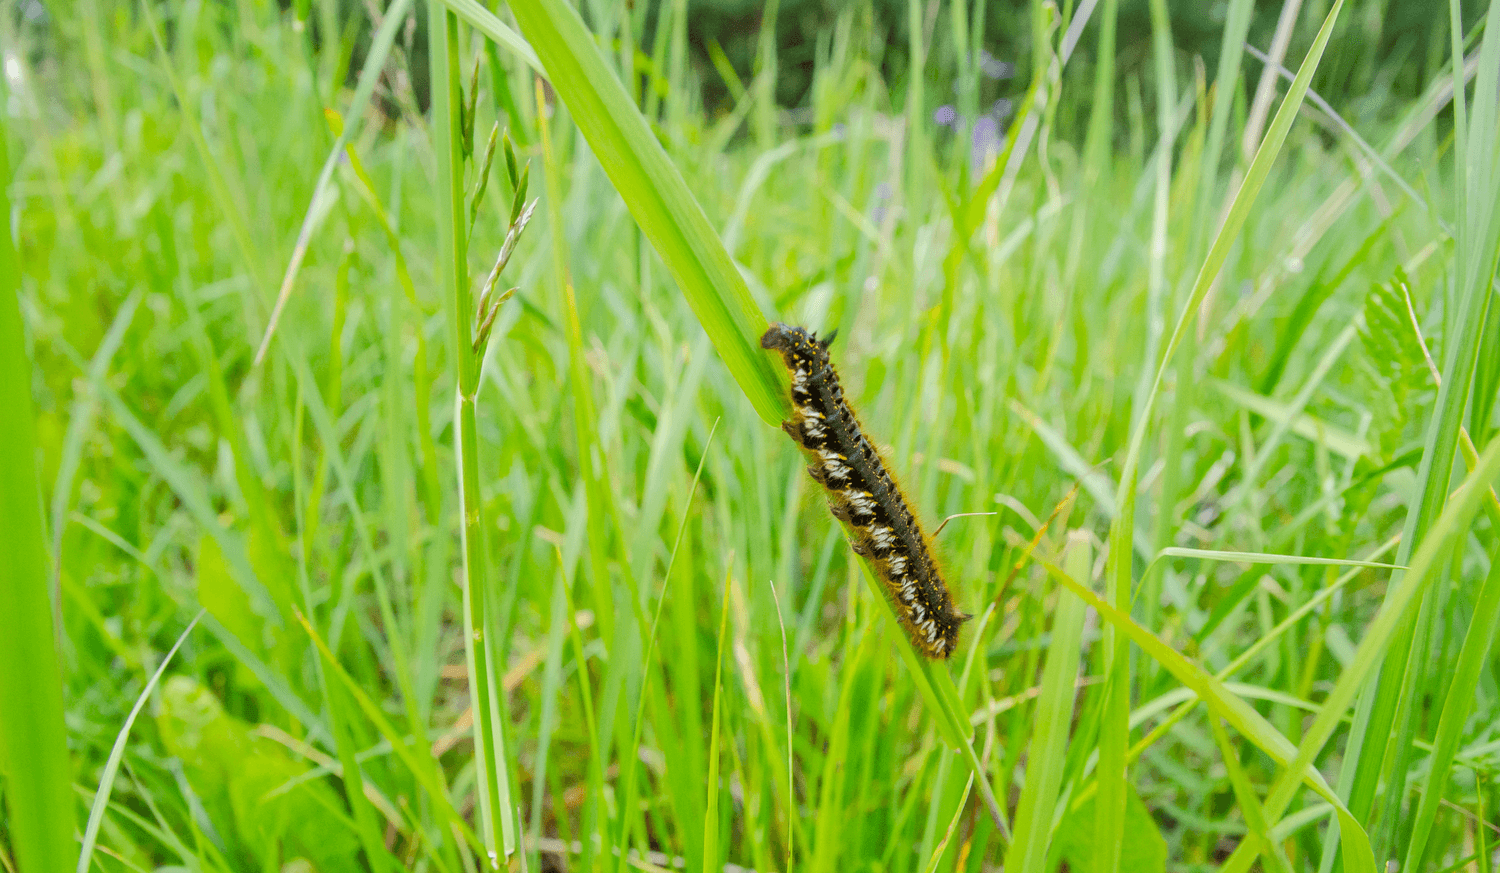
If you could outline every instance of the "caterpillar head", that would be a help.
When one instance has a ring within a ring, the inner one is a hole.
[[[830,332],[826,338],[821,339],[814,333],[800,327],[790,326],[780,322],[771,324],[761,338],[762,348],[779,352],[789,370],[812,369],[826,362],[828,350],[837,333],[836,329]]]

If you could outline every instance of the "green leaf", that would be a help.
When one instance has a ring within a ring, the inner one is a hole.
[[[1166,869],[1167,845],[1149,811],[1132,786],[1127,786],[1124,836],[1120,852],[1120,869],[1138,873],[1155,873]],[[1058,828],[1057,841],[1059,852],[1071,871],[1078,873],[1097,873],[1096,847],[1093,840],[1096,799],[1092,797],[1066,813]]]

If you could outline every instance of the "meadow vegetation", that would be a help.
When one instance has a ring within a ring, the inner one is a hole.
[[[547,870],[982,870],[1493,870],[1500,760],[1500,500],[1500,295],[1500,4],[1435,4],[1429,41],[1408,47],[1400,83],[1366,69],[1367,92],[1322,95],[1315,74],[1402,4],[1290,1],[1254,58],[1243,43],[1266,10],[1228,0],[1210,64],[1177,45],[1166,0],[1146,3],[1149,56],[1117,53],[1117,3],[1031,3],[1013,78],[997,79],[982,4],[910,2],[895,64],[870,1],[847,4],[817,36],[802,104],[778,106],[776,41],[760,39],[749,70],[690,51],[684,3],[586,4],[587,25],[561,0],[373,4],[83,1],[12,6],[3,18],[8,196],[0,311],[5,540],[0,661],[0,870],[385,870]],[[975,615],[948,663],[917,658],[782,431],[786,378],[757,343],[767,318],[829,331],[846,388],[929,527],[956,513],[936,540],[957,605]]]

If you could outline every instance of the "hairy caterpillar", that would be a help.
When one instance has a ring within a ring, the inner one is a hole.
[[[956,610],[933,557],[929,540],[894,479],[846,400],[827,351],[835,335],[822,339],[805,329],[774,322],[760,340],[763,348],[778,351],[791,374],[792,419],[781,425],[814,462],[807,472],[826,489],[832,513],[849,527],[853,551],[869,559],[902,627],[915,648],[929,658],[946,659],[955,651],[961,625],[972,617]]]

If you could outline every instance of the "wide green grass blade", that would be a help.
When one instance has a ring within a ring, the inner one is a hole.
[[[21,273],[13,237],[9,185],[11,177],[6,125],[0,121],[0,411],[0,559],[0,694],[0,771],[7,781],[4,800],[9,840],[22,873],[66,870],[74,859],[74,802],[71,795],[72,770],[67,749],[62,679],[49,590],[38,473],[31,365],[20,308]],[[0,101],[9,101],[9,90],[0,83]]]
[[[775,425],[786,417],[788,404],[771,359],[757,343],[766,328],[766,318],[754,304],[744,280],[676,167],[672,163],[574,9],[562,0],[517,0],[509,5],[522,31],[542,63],[548,77],[639,226],[663,260],[725,364],[765,423]],[[450,3],[454,13],[473,12],[467,4]]]

